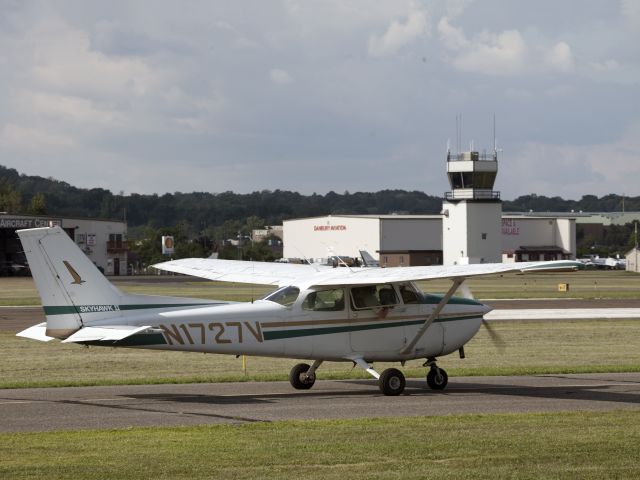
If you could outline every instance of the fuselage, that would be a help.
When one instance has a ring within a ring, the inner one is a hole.
[[[299,290],[296,286],[282,288],[262,299],[251,303],[238,303],[174,308],[127,317],[127,324],[150,325],[154,328],[149,333],[137,334],[109,346],[117,346],[228,354],[299,358],[342,361],[352,358],[363,358],[368,361],[393,361],[442,356],[457,350],[471,339],[479,329],[483,315],[491,309],[477,301],[456,297],[450,300],[411,352],[400,353],[440,302],[442,296],[421,293],[412,283],[371,285],[366,287],[341,286],[332,288]],[[89,342],[96,345],[105,344],[101,342]]]

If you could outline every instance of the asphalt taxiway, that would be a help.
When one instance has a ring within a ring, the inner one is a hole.
[[[440,393],[429,390],[422,379],[408,379],[405,394],[397,397],[384,397],[379,391],[376,382],[367,380],[318,381],[311,391],[294,391],[287,382],[197,384],[58,388],[0,390],[0,432],[13,432],[117,428],[136,426],[165,426],[260,422],[284,420],[337,419],[382,417],[522,412],[601,411],[623,409],[640,409],[640,373],[551,375],[490,377],[452,377],[446,390]]]

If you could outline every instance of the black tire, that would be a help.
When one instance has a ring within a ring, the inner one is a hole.
[[[295,389],[302,390],[306,390],[311,389],[315,382],[315,375],[312,375],[311,377],[303,379],[302,375],[310,369],[309,365],[305,363],[301,363],[294,366],[290,371],[289,380],[291,384]]]
[[[379,387],[383,394],[389,396],[396,396],[403,393],[406,383],[405,377],[402,372],[395,368],[391,368],[383,371],[379,379]]]
[[[444,369],[436,368],[432,368],[427,375],[426,379],[429,387],[434,390],[443,390],[447,386],[448,380],[448,375]]]

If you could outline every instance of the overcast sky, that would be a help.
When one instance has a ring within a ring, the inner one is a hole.
[[[209,1],[42,1],[0,0],[0,163],[29,175],[51,176],[79,187],[104,187],[116,193],[215,192],[287,189],[306,193],[416,189],[438,196],[449,189],[445,174],[447,139],[455,146],[457,114],[463,115],[463,148],[492,149],[492,115],[496,113],[500,168],[496,188],[506,200],[531,193],[577,198],[587,193],[640,195],[640,0],[366,1],[355,0]]]

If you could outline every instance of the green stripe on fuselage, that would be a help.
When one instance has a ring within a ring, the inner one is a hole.
[[[447,304],[458,305],[472,305],[479,306],[483,305],[481,302],[471,299],[463,297],[454,297],[449,300]],[[421,303],[426,304],[437,304],[441,301],[445,294],[424,294],[423,298]]]
[[[404,326],[419,325],[423,325],[426,319],[408,321],[366,324],[360,325],[356,324],[334,327],[327,327],[299,329],[268,331],[262,333],[265,340],[272,340],[299,337],[320,335],[349,332],[389,328]],[[441,318],[435,320],[435,322],[442,322],[480,318],[482,314],[473,314],[464,316]]]

